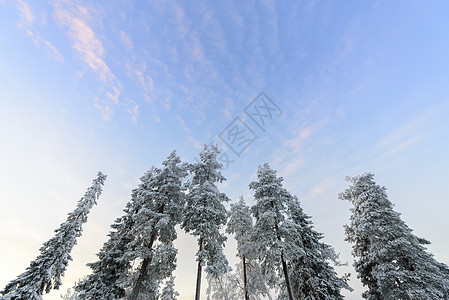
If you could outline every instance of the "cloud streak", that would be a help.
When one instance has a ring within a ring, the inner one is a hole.
[[[133,102],[133,104],[131,108],[126,111],[131,115],[131,118],[136,125],[137,123],[137,119],[139,111],[139,105]]]
[[[32,8],[24,1],[20,0],[16,0],[16,6],[20,13],[20,27],[22,27],[33,42],[37,48],[43,48],[46,54],[49,59],[54,60],[61,63],[64,61],[63,57],[56,47],[49,41],[43,38],[39,33],[35,31],[32,27],[35,22],[36,18]]]
[[[68,35],[71,41],[73,48],[80,59],[97,75],[101,82],[107,86],[109,90],[105,93],[107,98],[102,100],[96,99],[94,106],[99,110],[104,120],[109,120],[113,114],[112,105],[119,103],[119,97],[122,91],[122,86],[105,61],[105,50],[103,44],[91,26],[87,23],[92,17],[89,9],[70,1],[60,1],[54,3],[54,15],[57,22],[61,25],[68,28]],[[133,114],[131,114],[133,120],[137,120],[136,114],[138,108],[133,110]]]
[[[77,12],[83,9],[80,7],[70,9],[72,10],[65,9],[58,5],[55,11],[55,16],[59,23],[69,27],[69,35],[72,41],[72,46],[79,56],[81,60],[85,62],[94,72],[98,74],[100,79],[105,83],[112,83],[115,79],[115,77],[104,60],[105,52],[101,41],[96,36],[92,28],[87,25],[85,20],[82,19],[81,13]]]
[[[415,117],[404,123],[384,137],[381,141],[378,142],[377,146],[383,148],[389,148],[385,155],[391,155],[399,151],[416,143],[420,140],[427,135],[426,129],[427,123],[431,122],[432,118],[433,118],[440,113],[445,110],[449,103],[449,101],[443,101],[430,107],[421,114]]]
[[[133,43],[130,38],[124,31],[120,31],[120,39],[122,43],[125,47],[127,51],[129,51],[133,50]]]
[[[16,0],[16,5],[20,12],[21,25],[24,26],[31,26],[34,20],[34,15],[29,5],[25,2],[21,0]]]

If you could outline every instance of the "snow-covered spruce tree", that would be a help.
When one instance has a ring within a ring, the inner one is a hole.
[[[202,267],[207,264],[205,271],[209,274],[216,276],[226,273],[229,269],[228,262],[223,253],[223,249],[226,238],[220,231],[221,227],[226,224],[227,218],[227,212],[222,202],[230,201],[224,193],[220,193],[215,183],[221,182],[225,179],[220,172],[222,166],[217,160],[217,156],[219,152],[217,146],[213,146],[209,149],[206,145],[200,155],[200,162],[190,165],[190,170],[194,175],[189,186],[189,191],[186,198],[186,206],[184,210],[184,219],[180,227],[198,238],[199,249],[196,255],[198,264],[195,300],[199,300],[200,295]]]
[[[342,278],[338,277],[330,263],[332,261],[339,266],[338,256],[332,247],[320,241],[324,236],[313,229],[313,224],[310,217],[304,213],[300,205],[299,199],[295,196],[288,202],[288,216],[283,225],[285,232],[284,236],[285,250],[292,288],[295,299],[319,300],[330,299],[344,299],[340,292],[343,288],[352,291],[347,282],[349,274],[344,275]]]
[[[257,176],[258,181],[251,182],[249,185],[250,189],[254,190],[254,198],[256,202],[251,210],[256,220],[252,236],[253,241],[257,247],[257,251],[261,264],[263,274],[269,286],[272,288],[278,287],[278,278],[283,274],[287,295],[290,300],[294,300],[288,269],[285,250],[286,250],[285,239],[286,230],[283,227],[288,208],[288,204],[292,197],[288,191],[282,185],[283,178],[276,176],[276,171],[272,170],[269,165],[266,163],[258,167]]]
[[[262,296],[268,296],[268,290],[263,280],[260,266],[257,257],[257,253],[255,245],[251,239],[253,228],[253,222],[250,209],[246,204],[242,196],[236,204],[231,204],[226,232],[230,234],[234,234],[237,242],[237,256],[242,260],[237,266],[237,271],[241,271],[243,279],[243,291],[242,295],[245,300],[252,299],[258,299]]]
[[[177,237],[175,226],[181,222],[185,198],[182,181],[187,174],[187,165],[182,163],[179,157],[174,150],[163,163],[163,167],[152,180],[143,183],[139,189],[135,192],[135,196],[143,199],[143,207],[133,216],[134,224],[129,234],[133,236],[133,240],[126,249],[126,256],[130,261],[141,260],[140,266],[135,274],[136,278],[129,300],[148,299],[154,295],[163,279],[171,277],[173,271],[176,267],[176,256],[177,252],[172,243]]]
[[[449,269],[447,265],[437,262],[423,245],[431,243],[426,240],[415,236],[410,228],[400,219],[400,214],[393,210],[393,205],[389,200],[386,193],[386,188],[375,184],[372,173],[366,173],[356,177],[346,177],[352,184],[348,189],[339,195],[340,199],[351,201],[354,206],[350,220],[350,224],[345,227],[347,241],[353,244],[353,255],[355,259],[354,266],[362,283],[369,289],[362,294],[364,298],[372,300],[389,299],[449,299]]]
[[[133,190],[131,199],[126,207],[124,216],[120,218],[111,226],[115,231],[111,232],[110,238],[105,244],[99,254],[99,261],[88,265],[93,269],[93,273],[85,280],[75,287],[83,295],[81,299],[120,299],[128,292],[127,299],[157,299],[159,285],[165,278],[170,277],[176,265],[176,256],[177,252],[172,243],[176,238],[175,225],[181,221],[182,211],[185,197],[181,186],[182,178],[187,174],[186,165],[181,165],[180,160],[174,150],[163,164],[163,169],[153,167],[140,178],[141,182],[137,188]],[[136,262],[140,263],[135,270],[132,266]]]
[[[42,294],[50,292],[51,289],[58,289],[61,284],[61,276],[63,276],[69,261],[71,258],[70,253],[76,243],[76,239],[82,235],[82,224],[86,222],[88,214],[93,205],[95,204],[102,192],[102,186],[107,176],[98,171],[97,178],[93,180],[93,184],[88,189],[84,195],[78,202],[76,209],[72,212],[68,214],[67,220],[61,224],[59,228],[55,230],[56,235],[42,245],[40,249],[40,254],[18,278],[10,282],[1,293],[3,294],[2,300],[17,300],[22,299],[33,300],[42,299]]]
[[[132,237],[129,233],[135,222],[132,216],[138,212],[143,205],[143,198],[137,196],[139,189],[133,190],[131,199],[126,205],[124,210],[125,214],[115,220],[111,226],[112,230],[108,235],[109,237],[98,254],[98,261],[86,264],[92,269],[92,273],[81,280],[74,286],[74,290],[77,292],[79,300],[88,300],[92,299],[107,300],[122,299],[125,295],[127,286],[125,282],[132,264],[125,257],[125,253],[127,245],[132,242]],[[141,182],[141,186],[150,181],[157,175],[159,169],[152,167],[140,178]]]
[[[86,265],[92,269],[92,273],[81,280],[73,287],[77,295],[77,300],[88,300],[92,299],[105,300],[121,299],[125,294],[125,288],[121,285],[121,280],[131,267],[130,263],[123,258],[126,246],[130,241],[129,237],[127,233],[130,229],[133,223],[132,219],[127,214],[115,220],[111,227],[114,230],[109,233],[109,239],[104,244],[98,255],[98,261]],[[125,213],[132,211],[134,203],[130,202],[125,209]]]

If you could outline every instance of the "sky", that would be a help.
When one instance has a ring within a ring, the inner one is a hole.
[[[217,143],[222,151],[223,174],[228,180],[219,187],[234,202],[241,194],[250,206],[255,202],[247,184],[254,180],[258,165],[267,162],[284,178],[284,186],[300,199],[304,211],[311,216],[316,230],[324,234],[324,242],[332,245],[349,266],[335,268],[339,274],[351,273],[352,293],[345,292],[346,299],[359,299],[363,288],[352,267],[351,245],[344,241],[344,225],[349,223],[351,204],[337,198],[349,186],[344,177],[373,172],[377,183],[386,187],[389,198],[415,234],[432,241],[428,248],[439,262],[449,263],[448,217],[449,117],[449,1],[178,1],[0,0],[0,286],[4,286],[22,272],[37,255],[40,247],[73,209],[100,170],[108,176],[98,205],[93,207],[76,246],[60,289],[45,295],[44,299],[56,299],[91,270],[84,264],[97,260],[95,255],[106,240],[110,224],[121,215],[140,176],[153,165],[159,166],[174,148],[184,162],[194,162],[204,144]],[[181,299],[193,299],[196,270],[195,254],[197,246],[195,238],[180,231],[176,245],[179,250],[175,284]],[[233,237],[229,236],[225,251],[232,267],[237,262]]]

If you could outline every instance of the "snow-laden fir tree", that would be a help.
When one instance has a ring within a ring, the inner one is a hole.
[[[338,277],[334,269],[329,263],[332,262],[339,266],[338,256],[332,247],[320,241],[324,236],[313,229],[313,224],[310,217],[304,213],[300,205],[298,198],[294,195],[288,203],[288,216],[283,225],[285,232],[284,237],[286,257],[287,257],[291,283],[294,296],[295,299],[315,300],[334,299],[345,299],[341,294],[342,289],[352,290],[347,283],[349,274],[342,277]]]
[[[175,226],[181,222],[183,209],[185,201],[185,194],[182,185],[182,180],[187,174],[187,165],[182,163],[179,157],[174,150],[163,163],[163,166],[152,179],[143,183],[135,192],[135,197],[142,199],[143,207],[133,215],[134,225],[129,233],[134,239],[127,247],[125,256],[131,261],[142,260],[138,269],[134,274],[135,279],[129,299],[133,300],[142,299],[151,299],[156,293],[160,284],[165,278],[169,278],[176,267],[176,256],[177,252],[172,243],[177,237]]]
[[[109,238],[104,244],[98,255],[98,261],[86,264],[92,269],[92,273],[81,280],[73,287],[77,294],[79,300],[88,300],[92,299],[109,300],[120,299],[124,297],[127,286],[125,282],[132,264],[125,256],[126,246],[134,240],[129,233],[134,225],[133,215],[137,213],[143,205],[143,198],[135,196],[138,194],[137,189],[133,190],[131,199],[126,205],[124,210],[125,214],[115,220],[111,227],[112,231],[108,234]],[[158,170],[153,166],[140,178],[142,185],[146,182],[151,181],[157,174]]]
[[[88,214],[93,205],[95,204],[102,192],[102,186],[107,176],[98,171],[97,178],[93,180],[93,184],[88,189],[84,195],[78,202],[76,209],[72,212],[68,214],[67,220],[61,224],[59,228],[55,230],[56,235],[42,245],[40,249],[40,254],[18,278],[10,282],[1,293],[3,294],[2,300],[17,300],[22,299],[33,300],[42,299],[42,294],[50,292],[51,289],[58,289],[61,284],[61,276],[63,276],[69,261],[71,258],[70,253],[76,243],[76,239],[82,235],[82,224],[86,222]]]
[[[159,292],[159,285],[166,278],[170,277],[176,266],[176,256],[177,252],[172,243],[177,237],[175,227],[181,220],[185,197],[181,183],[187,173],[186,166],[182,163],[174,150],[163,164],[163,169],[153,167],[140,178],[141,182],[137,188],[133,190],[131,199],[125,209],[125,215],[120,218],[111,226],[114,230],[98,255],[99,261],[89,264],[93,272],[83,281],[74,288],[80,293],[82,299],[119,299],[125,296],[129,299],[157,299]],[[137,268],[131,267],[137,263]]]
[[[92,299],[107,300],[121,299],[125,294],[125,288],[120,282],[131,267],[130,262],[124,259],[124,254],[126,246],[130,241],[129,237],[127,233],[130,229],[133,223],[128,214],[116,219],[111,226],[113,230],[108,234],[109,238],[104,244],[98,255],[98,261],[86,265],[92,269],[92,273],[81,280],[73,287],[77,295],[77,300],[88,300]],[[133,210],[134,203],[129,203],[124,211],[128,213]]]
[[[174,281],[175,277],[173,276],[168,280],[167,279],[166,284],[162,291],[161,295],[159,299],[160,300],[176,300],[179,295],[179,293],[175,290],[174,285]]]
[[[294,299],[289,276],[288,267],[285,250],[286,250],[285,237],[287,233],[284,227],[284,223],[288,208],[288,205],[292,198],[290,194],[282,185],[283,177],[277,177],[276,172],[266,163],[258,167],[257,176],[257,181],[251,182],[249,186],[254,192],[254,198],[256,202],[252,207],[251,210],[256,220],[252,235],[252,239],[257,247],[257,252],[261,262],[262,272],[268,284],[271,288],[276,288],[279,283],[279,278],[283,276],[287,295],[290,300]]]
[[[339,195],[340,199],[351,201],[354,206],[351,210],[350,224],[345,227],[347,241],[354,244],[352,253],[355,258],[354,266],[362,283],[369,289],[362,294],[364,298],[372,300],[389,299],[449,299],[449,269],[447,265],[437,262],[424,246],[430,242],[413,234],[411,230],[400,217],[400,214],[393,209],[393,205],[389,200],[386,193],[386,188],[375,184],[372,173],[366,173],[356,177],[347,177],[348,181],[352,184],[348,189]]]
[[[257,259],[256,244],[251,240],[253,228],[253,222],[250,209],[246,204],[242,196],[239,200],[236,204],[231,204],[226,232],[234,235],[237,242],[237,255],[241,260],[237,267],[237,272],[243,276],[237,276],[243,284],[237,286],[242,286],[243,288],[240,298],[247,300],[250,299],[258,299],[262,296],[268,296],[268,290],[264,282],[261,271],[260,265]]]
[[[225,179],[220,172],[222,166],[217,160],[217,156],[219,152],[217,146],[212,145],[209,149],[206,145],[200,155],[200,162],[190,165],[190,171],[194,174],[190,185],[186,200],[186,206],[184,212],[184,219],[181,226],[186,232],[190,233],[198,238],[199,249],[196,255],[198,264],[195,300],[199,299],[200,295],[202,266],[207,265],[205,271],[209,274],[216,276],[226,273],[229,269],[228,262],[223,253],[223,249],[226,238],[220,231],[221,227],[226,224],[227,218],[227,214],[223,202],[229,201],[226,195],[220,192],[215,183],[221,182]]]

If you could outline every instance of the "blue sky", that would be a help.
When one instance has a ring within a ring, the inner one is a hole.
[[[343,178],[369,171],[375,173],[376,182],[387,187],[390,199],[415,233],[432,241],[429,247],[439,261],[449,263],[447,233],[449,146],[449,37],[448,2],[444,1],[237,1],[85,1],[57,0],[53,1],[1,0],[0,5],[0,183],[0,267],[0,285],[4,285],[24,270],[36,255],[41,244],[48,239],[73,208],[99,170],[108,175],[103,195],[91,214],[76,248],[61,291],[52,292],[44,299],[55,299],[76,280],[90,272],[84,265],[94,260],[114,219],[120,215],[138,178],[152,165],[159,166],[174,148],[185,161],[193,162],[202,145],[216,140],[230,161],[222,173],[229,179],[221,187],[235,202],[241,194],[251,205],[252,193],[247,189],[260,163],[269,162],[284,178],[285,186],[299,197],[306,213],[312,216],[317,228],[341,255],[342,260],[351,263],[350,246],[344,240],[343,225],[348,223],[350,204],[338,200],[338,196],[348,185]],[[183,300],[193,298],[196,240],[180,233],[176,284]],[[234,123],[252,129],[255,140],[238,156],[224,141]],[[258,96],[262,91],[277,107],[271,118],[265,117],[263,131],[244,111],[262,103]],[[359,300],[362,289],[354,275],[350,283],[356,290],[346,298]],[[231,263],[235,263],[234,242],[230,240],[226,250]],[[339,273],[355,271],[347,267],[338,269]]]

